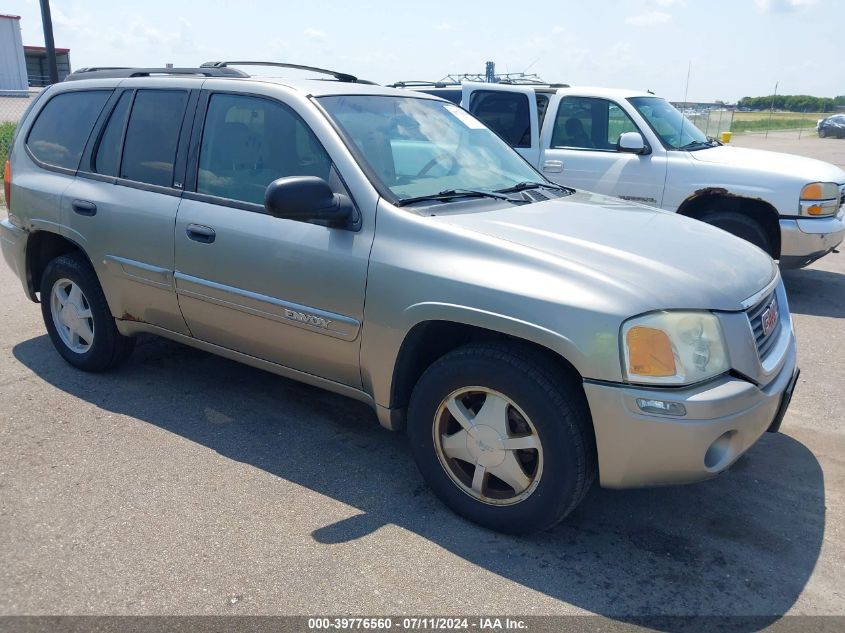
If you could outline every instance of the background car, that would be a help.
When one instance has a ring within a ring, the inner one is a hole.
[[[845,138],[845,114],[836,114],[819,121],[817,125],[818,136],[822,138],[828,137]]]

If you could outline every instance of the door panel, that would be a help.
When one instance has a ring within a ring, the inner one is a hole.
[[[85,247],[98,275],[115,318],[144,321],[183,334],[188,334],[173,288],[173,228],[180,199],[175,195],[143,190],[78,176],[62,198],[63,213],[71,230],[85,237]],[[73,209],[73,201],[87,201],[96,205],[96,214],[82,216]]]
[[[478,83],[467,82],[462,84],[462,98],[461,105],[503,138],[510,145],[535,167],[539,157],[539,124],[536,93],[534,88],[504,84]]]
[[[173,284],[174,252],[173,228],[182,192],[173,183],[178,164],[177,153],[184,122],[193,116],[188,103],[195,105],[196,95],[185,89],[145,88],[137,91],[125,90],[116,94],[102,127],[92,138],[83,156],[79,174],[62,199],[63,216],[74,233],[83,237],[85,248],[97,272],[113,315],[118,319],[142,321],[186,335],[188,330],[180,311]]]
[[[275,218],[263,213],[187,199],[180,206],[176,227],[176,289],[182,311],[194,337],[231,349],[359,388],[358,335],[363,315],[365,285],[371,235]],[[188,237],[186,229],[192,222],[213,228],[216,236],[213,243],[196,242]]]
[[[324,178],[337,193],[348,194],[322,144],[293,108],[277,100],[257,95],[214,93],[200,101],[188,180],[197,192],[184,194],[175,226],[176,287],[180,308],[195,338],[354,387],[360,387],[359,348],[368,260],[373,237],[371,225],[354,231],[271,217],[261,205],[267,185],[277,178],[299,174]]]
[[[550,179],[561,184],[656,206],[661,204],[666,173],[666,154],[662,147],[652,147],[649,154],[641,155],[617,151],[615,147],[619,134],[626,131],[640,131],[620,105],[604,99],[566,95],[553,100],[550,109],[555,111],[553,118],[548,114],[541,142],[544,148],[539,170]]]

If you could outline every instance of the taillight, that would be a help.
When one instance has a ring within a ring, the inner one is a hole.
[[[10,199],[11,177],[11,168],[10,161],[6,160],[4,168],[4,192],[5,202],[7,210],[10,210]]]

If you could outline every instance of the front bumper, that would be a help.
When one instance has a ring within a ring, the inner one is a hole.
[[[845,209],[840,209],[837,215],[821,218],[780,218],[781,243],[780,264],[782,268],[799,268],[809,264],[836,248],[845,239]]]
[[[7,264],[22,282],[25,291],[27,290],[26,285],[26,253],[27,233],[22,229],[14,225],[7,219],[3,219],[0,223],[0,249]]]
[[[725,470],[756,442],[776,421],[778,426],[788,404],[797,371],[795,346],[793,337],[783,365],[777,376],[763,388],[744,380],[729,376],[702,385],[681,389],[652,389],[634,386],[584,381],[584,386],[593,418],[598,452],[600,482],[603,487],[618,488],[685,483],[707,479]],[[637,398],[668,400],[684,404],[687,416],[677,417],[645,414],[637,407]]]

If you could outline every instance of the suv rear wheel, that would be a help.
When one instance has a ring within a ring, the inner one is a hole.
[[[41,280],[40,290],[42,314],[48,333],[55,348],[66,361],[80,369],[93,372],[104,371],[117,365],[127,358],[134,347],[135,338],[122,336],[118,331],[95,273],[85,258],[76,252],[58,257],[48,264]]]
[[[451,509],[468,519],[492,529],[513,533],[526,533],[546,529],[558,523],[580,503],[596,476],[595,442],[589,412],[581,386],[540,355],[519,345],[493,343],[468,345],[451,352],[434,363],[419,380],[412,393],[408,415],[408,429],[414,459],[430,487]]]

